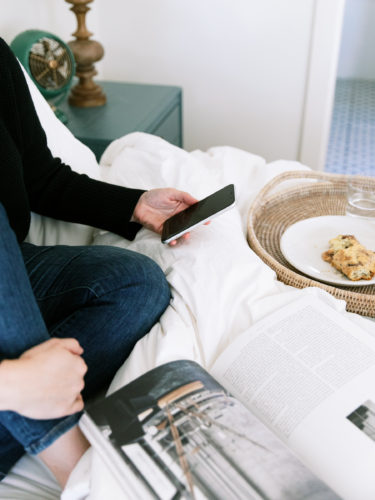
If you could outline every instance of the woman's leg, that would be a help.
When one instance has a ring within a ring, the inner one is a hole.
[[[20,250],[13,230],[10,228],[5,210],[0,203],[0,359],[19,357],[25,350],[50,338],[33,293],[25,268]]]
[[[26,350],[50,338],[36,302],[33,293],[25,268],[20,250],[13,231],[9,225],[5,210],[0,203],[0,359],[10,359],[19,357]],[[13,412],[4,411],[0,413],[0,480],[4,477],[12,466],[24,453],[24,442],[16,437],[25,434],[28,442],[33,439],[41,438],[58,425],[60,433],[64,433],[74,425],[78,417],[67,417],[71,420],[64,419],[49,421],[35,421],[23,417]]]
[[[83,395],[86,399],[106,387],[129,354],[137,341],[147,333],[168,305],[170,298],[170,290],[163,273],[156,263],[143,255],[119,248],[107,246],[93,246],[73,247],[69,246],[39,247],[23,243],[22,250],[32,287],[50,335],[54,337],[76,337],[84,350],[83,357],[88,367]]]
[[[79,460],[90,446],[84,435],[82,433],[78,426],[74,426],[49,446],[39,453],[39,457],[47,466],[54,475],[61,487],[64,488],[72,470]]]
[[[140,254],[112,247],[69,247],[65,246],[47,247],[36,247],[25,243],[22,248],[25,261],[33,288],[41,311],[52,336],[77,338],[84,349],[83,356],[88,366],[85,382],[84,398],[94,395],[101,389],[106,387],[130,352],[137,340],[144,336],[158,319],[169,303],[170,295],[169,287],[161,270],[152,260]],[[79,442],[83,453],[86,444],[72,429],[41,452],[40,457],[45,461],[62,485],[66,482],[71,469],[68,465],[76,459]]]
[[[169,303],[169,288],[160,269],[153,261],[136,253],[109,247],[37,247],[27,244],[22,245],[23,255],[32,285],[32,290],[20,256],[18,244],[9,226],[4,210],[1,206],[0,219],[0,277],[3,308],[0,313],[3,328],[0,329],[1,358],[18,357],[24,350],[47,339],[49,333],[53,336],[77,338],[85,350],[84,356],[89,368],[86,379],[85,395],[93,394],[107,385],[138,339],[142,337],[159,317]],[[81,447],[74,439],[74,432],[68,432],[75,424],[80,415],[51,420],[34,420],[23,417],[13,412],[0,412],[0,437],[11,441],[1,439],[0,452],[0,470],[4,476],[25,448],[31,454],[41,454],[48,461],[52,459],[44,451],[53,445],[53,470],[65,469],[66,461],[65,457],[66,441],[80,454]],[[34,295],[38,298],[39,308],[43,314],[47,327],[40,316]],[[15,453],[4,453],[10,448],[14,449]],[[17,315],[17,322],[11,319]]]

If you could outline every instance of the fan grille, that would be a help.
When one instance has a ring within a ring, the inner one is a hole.
[[[40,86],[48,90],[57,90],[61,89],[69,82],[73,69],[71,60],[66,48],[53,38],[43,37],[32,45],[29,56],[29,65],[31,73]]]

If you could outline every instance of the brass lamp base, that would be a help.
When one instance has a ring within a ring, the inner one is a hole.
[[[94,86],[91,88],[78,84],[72,88],[71,92],[69,96],[68,101],[72,106],[81,107],[90,107],[101,106],[106,104],[107,99],[102,89],[99,85],[94,83]]]
[[[101,87],[93,81],[93,77],[97,74],[93,63],[98,61],[104,56],[104,50],[101,44],[94,40],[89,39],[92,33],[87,30],[85,18],[87,12],[91,9],[86,5],[94,0],[64,0],[73,5],[70,10],[74,12],[77,18],[78,28],[73,34],[77,39],[68,43],[74,55],[76,63],[76,75],[80,81],[72,88],[68,101],[72,105],[78,107],[90,107],[101,106],[106,103],[106,97]]]

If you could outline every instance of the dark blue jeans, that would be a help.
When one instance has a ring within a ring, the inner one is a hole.
[[[113,376],[129,354],[137,341],[147,333],[169,304],[170,291],[162,271],[154,261],[138,253],[107,246],[37,246],[26,243],[19,245],[9,224],[4,208],[0,203],[0,359],[15,359],[29,348],[53,337],[75,337],[84,349],[83,357],[88,367],[83,394],[85,400],[107,387]],[[0,411],[0,479],[5,476],[11,467],[25,451],[36,455],[78,422],[80,414],[52,420],[36,420],[27,418],[11,411]]]

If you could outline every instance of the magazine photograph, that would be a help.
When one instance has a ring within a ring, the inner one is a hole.
[[[309,499],[332,500],[338,497],[309,471],[286,447],[278,438],[274,435],[237,400],[233,397],[202,368],[193,361],[179,360],[161,366],[145,374],[113,394],[88,408],[80,424],[94,434],[107,460],[117,465],[118,478],[129,492],[129,476],[133,476],[134,492],[140,498],[171,499],[183,498],[200,499],[267,499],[278,500]]]

